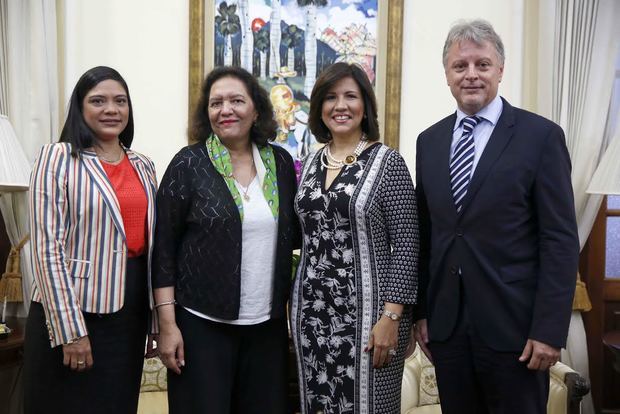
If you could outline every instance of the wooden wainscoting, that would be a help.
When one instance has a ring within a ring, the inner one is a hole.
[[[582,280],[586,282],[592,305],[592,310],[583,314],[587,337],[590,369],[591,390],[596,412],[603,414],[620,414],[620,373],[616,372],[613,367],[614,357],[609,349],[604,346],[602,339],[604,333],[620,329],[620,278],[606,278],[605,260],[606,232],[607,217],[620,215],[618,211],[608,211],[606,201],[604,201],[595,222],[589,238],[581,254],[580,269]]]

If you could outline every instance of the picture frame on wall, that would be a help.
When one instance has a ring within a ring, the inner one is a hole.
[[[382,141],[393,148],[398,148],[399,136],[403,19],[403,0],[190,0],[189,67],[189,113],[191,117],[200,95],[200,88],[205,76],[214,66],[227,65],[242,66],[256,77],[269,93],[278,127],[277,143],[285,147],[295,159],[302,159],[317,144],[307,127],[310,92],[320,71],[331,63],[342,61],[359,64],[365,70],[374,86],[377,97]],[[275,21],[279,30],[271,30]]]

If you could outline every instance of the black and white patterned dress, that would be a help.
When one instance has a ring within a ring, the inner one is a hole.
[[[305,165],[295,202],[303,233],[302,255],[291,297],[291,326],[297,354],[302,414],[326,413],[387,414],[400,414],[400,397],[404,355],[411,325],[410,317],[405,317],[400,324],[397,354],[386,368],[376,369],[372,368],[372,353],[364,351],[372,328],[382,313],[385,302],[413,304],[417,297],[418,228],[414,187],[404,159],[395,151],[381,144],[369,147],[360,156],[357,163],[343,168],[327,190],[324,185],[326,172],[320,161],[323,149],[310,156]]]

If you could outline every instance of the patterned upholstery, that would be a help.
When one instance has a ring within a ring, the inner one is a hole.
[[[433,366],[417,348],[414,354],[406,360],[402,382],[401,414],[441,414]],[[167,395],[166,369],[157,357],[145,360],[142,378],[141,391],[138,410],[138,414],[168,414]],[[574,375],[575,371],[562,363],[558,363],[550,371],[550,389],[548,407],[548,414],[564,414],[571,412],[568,406],[566,378],[570,375]]]
[[[143,370],[138,409],[138,414],[168,414],[167,393],[167,371],[160,359],[157,357],[145,359]]]
[[[140,393],[141,392],[148,392],[167,391],[167,371],[160,359],[157,357],[153,358],[145,359],[143,369]]]
[[[405,361],[401,402],[401,414],[441,414],[438,392],[435,380],[435,375],[433,366],[427,358],[420,352],[418,347],[413,355]],[[576,372],[569,367],[559,362],[550,370],[550,386],[547,414],[565,414],[570,412],[568,405],[568,387],[565,382],[568,375]]]

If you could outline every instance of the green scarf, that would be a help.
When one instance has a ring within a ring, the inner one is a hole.
[[[229,151],[214,133],[206,141],[206,147],[212,163],[217,171],[224,179],[239,211],[241,220],[243,221],[243,205],[242,198],[235,184],[232,163]],[[279,212],[279,200],[275,158],[273,150],[270,145],[266,145],[259,149],[261,159],[266,171],[263,181],[263,193],[274,217],[277,220]]]

